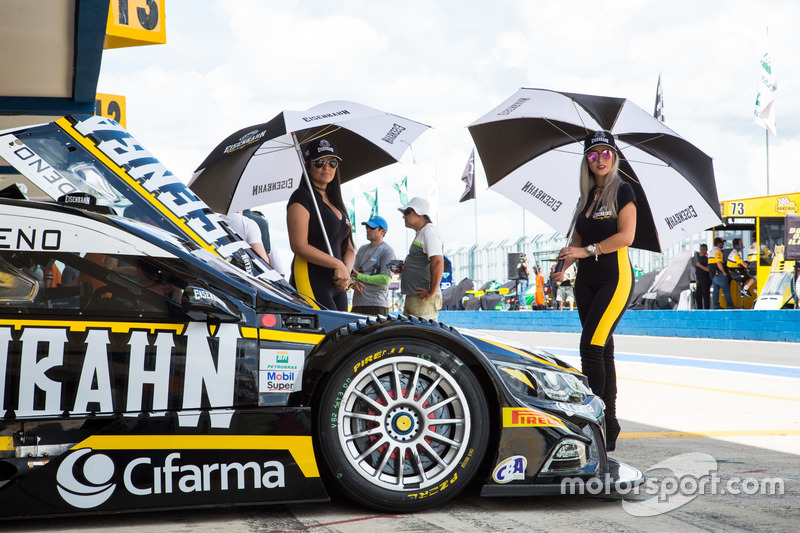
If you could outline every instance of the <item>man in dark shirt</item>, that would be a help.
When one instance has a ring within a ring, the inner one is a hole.
[[[525,310],[527,307],[526,296],[529,280],[529,275],[530,271],[526,262],[526,258],[524,254],[521,254],[520,261],[517,265],[518,284],[518,288],[517,292],[518,296],[518,304],[519,310]]]
[[[695,256],[695,273],[696,279],[695,300],[697,309],[711,309],[710,294],[711,284],[711,280],[708,263],[708,248],[706,244],[701,244],[699,250]]]

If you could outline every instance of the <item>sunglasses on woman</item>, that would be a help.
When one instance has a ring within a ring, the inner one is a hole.
[[[608,160],[612,158],[612,154],[611,150],[606,149],[599,153],[595,152],[591,152],[585,155],[590,163],[597,163],[599,159]]]
[[[314,163],[315,167],[319,169],[324,167],[326,163],[328,164],[330,168],[334,169],[338,167],[339,161],[335,159],[325,160],[319,159],[314,161]]]

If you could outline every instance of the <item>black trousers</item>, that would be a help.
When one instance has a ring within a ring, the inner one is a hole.
[[[710,295],[711,285],[710,277],[709,279],[698,279],[696,285],[695,296],[696,309],[711,309],[711,299]]]

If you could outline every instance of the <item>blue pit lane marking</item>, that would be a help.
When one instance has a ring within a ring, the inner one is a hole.
[[[800,379],[800,367],[795,367],[776,365],[771,365],[702,359],[695,359],[683,357],[675,357],[616,352],[614,358],[618,361],[657,364],[672,366],[680,366],[747,373]],[[542,348],[546,351],[556,356],[569,357],[579,357],[579,351],[575,349],[553,348]]]

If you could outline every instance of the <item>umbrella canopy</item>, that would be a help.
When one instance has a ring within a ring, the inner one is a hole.
[[[342,159],[340,177],[345,182],[398,161],[404,152],[429,126],[366,106],[346,101],[330,101],[303,111],[284,111],[268,122],[241,129],[224,139],[206,158],[193,175],[189,187],[215,211],[228,214],[244,209],[288,199],[301,182],[302,166],[292,135],[293,131],[300,145],[322,137],[334,142]]]
[[[718,197],[711,158],[642,109],[626,99],[577,94],[540,89],[522,89],[469,126],[490,187],[533,213],[566,236],[579,198],[579,171],[585,136],[592,131],[605,130],[614,134],[620,153],[621,178],[633,186],[637,202],[637,227],[633,247],[659,252],[697,232],[720,224]]]

